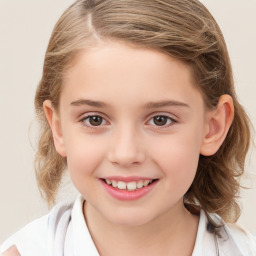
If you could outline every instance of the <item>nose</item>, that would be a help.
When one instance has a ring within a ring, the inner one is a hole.
[[[112,164],[118,165],[121,167],[127,167],[135,165],[141,164],[145,161],[146,155],[141,138],[141,136],[132,129],[128,129],[127,127],[123,129],[120,129],[116,132],[112,138],[109,152],[108,156],[109,160]]]

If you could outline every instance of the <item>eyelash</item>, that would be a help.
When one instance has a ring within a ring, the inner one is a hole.
[[[168,125],[164,124],[165,125],[151,125],[156,127],[154,128],[157,129],[162,129],[167,128],[177,123],[177,120],[167,115],[162,114],[158,114],[151,117],[148,122],[150,122],[152,120],[157,117],[163,117],[165,118]],[[90,120],[90,118],[95,117],[101,118],[103,122],[107,123],[107,120],[106,122],[105,118],[98,114],[88,114],[79,121],[85,126],[90,129],[97,129],[97,127],[101,127],[102,125],[102,123],[98,125],[86,124],[86,120]]]
[[[101,127],[102,125],[103,124],[97,125],[86,124],[86,120],[90,120],[89,119],[94,117],[98,117],[105,121],[107,124],[107,122],[101,115],[97,114],[89,114],[87,115],[80,120],[80,121],[82,124],[83,125],[90,129],[94,129],[98,127]]]
[[[158,129],[162,129],[167,128],[175,124],[176,122],[177,124],[177,120],[176,120],[173,118],[167,115],[161,114],[157,114],[159,115],[155,115],[150,118],[148,122],[149,123],[152,119],[153,123],[155,121],[154,118],[160,117],[165,119],[166,123],[164,125],[160,125],[152,124],[152,126],[156,126],[153,128]]]

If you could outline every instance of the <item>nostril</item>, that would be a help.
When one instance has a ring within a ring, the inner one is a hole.
[[[144,162],[145,160],[145,156],[143,152],[134,151],[134,152],[126,150],[125,151],[119,150],[121,151],[118,150],[110,152],[108,158],[111,163],[115,165],[118,165],[123,167],[127,167],[133,165],[138,165]]]

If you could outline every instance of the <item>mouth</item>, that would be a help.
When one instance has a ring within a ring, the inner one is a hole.
[[[137,191],[144,188],[149,186],[159,180],[157,179],[144,179],[131,181],[127,182],[122,180],[112,179],[101,179],[105,184],[116,189],[126,191]]]
[[[120,177],[114,176],[116,177],[108,177],[99,179],[103,187],[108,194],[114,198],[118,200],[124,201],[128,201],[140,199],[148,194],[150,194],[150,191],[154,190],[154,189],[159,181],[159,179],[154,179],[138,177]]]

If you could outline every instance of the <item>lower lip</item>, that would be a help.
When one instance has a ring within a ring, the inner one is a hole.
[[[100,180],[103,186],[108,193],[113,197],[119,200],[129,201],[134,200],[141,198],[150,192],[155,186],[158,182],[158,180],[145,187],[141,188],[137,190],[131,191],[123,190],[116,188],[113,187],[105,183],[105,181],[101,180]]]

